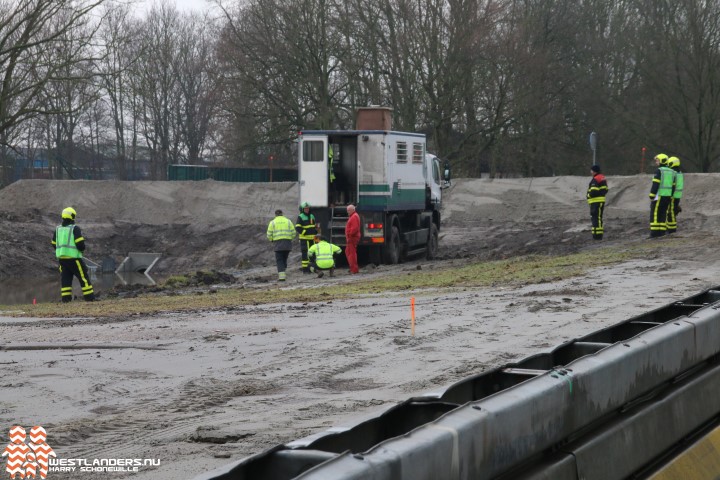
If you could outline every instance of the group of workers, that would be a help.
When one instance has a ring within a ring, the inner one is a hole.
[[[286,281],[287,260],[295,237],[299,236],[302,255],[301,266],[303,273],[315,272],[318,277],[323,277],[326,270],[330,276],[334,275],[335,265],[334,256],[341,252],[341,248],[328,242],[320,233],[318,224],[307,203],[300,205],[300,213],[295,224],[283,215],[282,210],[275,210],[275,217],[268,226],[267,237],[273,244],[275,253],[279,281]],[[91,281],[89,270],[83,258],[86,245],[80,227],[75,224],[77,214],[74,208],[68,207],[61,212],[62,224],[56,227],[51,242],[55,250],[61,276],[61,301],[67,303],[73,300],[73,279],[77,277],[85,301],[95,301],[96,297]],[[346,226],[346,246],[345,251],[351,274],[359,273],[357,258],[357,245],[360,239],[360,221],[354,205],[347,206],[348,220]]]
[[[650,238],[657,238],[677,231],[677,216],[682,210],[680,206],[684,188],[684,175],[680,168],[680,160],[677,156],[668,157],[664,152],[653,157],[658,167],[653,177],[649,195],[650,199]],[[602,240],[604,232],[603,216],[608,188],[607,180],[597,164],[590,168],[592,177],[586,195],[587,201],[590,207],[591,225],[591,231],[593,239]]]
[[[315,217],[310,211],[310,206],[306,201],[298,207],[300,211],[295,225],[289,218],[284,216],[282,210],[276,210],[274,219],[270,221],[266,234],[267,238],[273,244],[279,281],[286,281],[287,261],[294,240],[297,235],[300,243],[301,257],[301,271],[305,274],[316,273],[319,278],[323,277],[325,272],[329,272],[330,277],[334,276],[335,266],[334,256],[341,253],[342,249],[338,246],[328,242],[321,232]],[[346,241],[345,254],[348,262],[350,275],[359,273],[357,258],[357,248],[360,238],[360,220],[354,205],[348,205],[346,209],[348,216],[345,231]]]
[[[340,247],[328,242],[321,232],[309,204],[306,202],[300,205],[297,221],[293,224],[291,220],[283,216],[282,210],[276,210],[274,219],[269,223],[266,234],[274,248],[279,282],[286,280],[287,262],[294,238],[299,237],[301,255],[301,269],[304,274],[316,273],[318,277],[323,277],[326,271],[333,277],[335,269],[334,256],[342,251]],[[679,158],[661,153],[653,157],[658,168],[653,178],[650,193],[650,238],[660,237],[677,231],[677,216],[681,211],[680,202],[683,195],[684,181]],[[76,212],[71,206],[62,211],[62,224],[56,228],[51,242],[55,249],[61,275],[61,302],[70,302],[73,298],[72,283],[75,276],[79,280],[84,300],[89,301],[96,300],[88,269],[83,259],[85,244],[80,228],[75,224]],[[586,195],[589,206],[592,226],[591,230],[593,239],[602,240],[604,232],[603,218],[608,188],[607,180],[597,164],[591,167],[592,177]],[[360,240],[360,220],[354,205],[347,205],[348,218],[345,230],[346,241],[345,252],[351,274],[358,274],[357,247]]]

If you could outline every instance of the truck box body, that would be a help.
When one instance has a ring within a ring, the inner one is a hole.
[[[389,263],[397,263],[406,255],[431,249],[428,255],[431,259],[437,249],[437,235],[440,225],[441,180],[439,159],[426,152],[426,139],[424,134],[376,130],[327,130],[302,132],[299,139],[299,169],[300,203],[308,202],[322,232],[331,242],[341,246],[345,246],[344,225],[347,219],[346,208],[347,204],[355,204],[361,218],[362,236],[360,244],[370,256],[369,260],[378,263],[382,259]]]

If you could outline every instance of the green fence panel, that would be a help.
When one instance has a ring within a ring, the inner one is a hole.
[[[247,183],[280,182],[294,182],[298,180],[298,173],[296,169],[288,168],[279,168],[271,170],[267,168],[243,168],[221,167],[213,167],[190,165],[168,165],[168,180],[175,181],[201,180],[212,179],[217,181]]]
[[[168,165],[168,180],[179,181],[190,181],[205,180],[209,178],[210,173],[210,169],[205,166],[183,165]]]

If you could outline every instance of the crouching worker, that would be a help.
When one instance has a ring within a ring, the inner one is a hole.
[[[84,301],[95,301],[94,289],[91,284],[88,269],[82,258],[82,253],[85,249],[85,241],[79,227],[75,225],[76,211],[69,206],[62,211],[62,224],[57,227],[53,236],[52,243],[56,250],[56,256],[60,264],[61,280],[61,296],[62,302],[71,302],[73,297],[72,290],[73,277],[77,277],[80,283],[83,295]]]
[[[311,246],[308,251],[308,256],[312,270],[317,273],[318,278],[322,278],[324,274],[323,271],[328,270],[331,277],[334,275],[335,264],[333,255],[341,253],[341,248],[333,244],[329,243],[320,235],[314,235],[314,245]]]

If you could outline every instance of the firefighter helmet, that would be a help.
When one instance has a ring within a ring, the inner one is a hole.
[[[310,208],[310,204],[307,202],[303,202],[300,206],[300,210],[301,212],[306,208]]]
[[[76,216],[76,211],[71,207],[66,207],[62,212],[62,218],[65,219],[75,220]]]
[[[670,157],[667,161],[667,165],[671,168],[679,167],[680,165],[680,161],[678,157],[672,156],[674,157]]]
[[[655,159],[659,160],[659,164],[662,165],[667,165],[668,156],[665,154],[662,153],[655,156]]]

